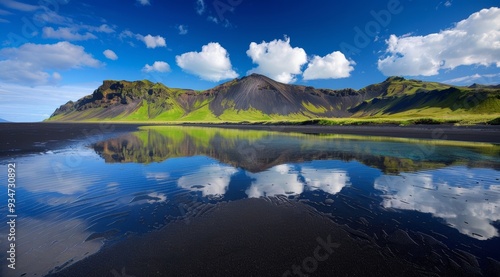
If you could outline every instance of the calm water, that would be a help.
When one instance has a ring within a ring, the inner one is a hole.
[[[332,135],[313,135],[189,127],[145,127],[136,132],[76,141],[62,149],[1,160],[2,168],[10,161],[17,162],[17,258],[16,272],[2,266],[2,276],[41,276],[72,264],[112,244],[123,242],[131,235],[143,234],[170,227],[171,223],[202,216],[218,203],[251,198],[285,199],[313,207],[317,213],[338,224],[347,226],[360,236],[366,236],[381,247],[390,246],[391,236],[397,241],[416,241],[419,234],[442,245],[459,266],[464,266],[459,261],[464,260],[479,273],[489,274],[495,259],[500,262],[500,146],[491,144],[460,143]],[[400,254],[404,259],[418,264],[422,250],[416,247]],[[1,174],[1,199],[6,199],[6,174]],[[5,263],[6,235],[1,236],[2,263]],[[1,205],[0,212],[7,214],[6,205]],[[0,230],[5,234],[7,229],[3,225]],[[382,238],[379,234],[387,234],[389,239]]]

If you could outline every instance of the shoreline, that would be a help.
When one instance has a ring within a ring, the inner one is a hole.
[[[104,137],[113,133],[137,131],[142,126],[178,126],[201,127],[249,130],[257,130],[290,133],[319,134],[333,134],[369,136],[431,140],[460,141],[500,144],[500,125],[481,125],[465,126],[443,125],[416,125],[408,126],[386,125],[339,126],[307,125],[237,124],[226,123],[222,124],[209,123],[160,124],[151,122],[137,123],[116,123],[108,122],[98,123],[76,122],[41,122],[39,123],[0,123],[0,130],[4,135],[0,137],[0,156],[7,156],[25,153],[53,150],[76,139],[84,140],[94,136]]]
[[[193,124],[183,124],[180,126],[206,127],[236,129],[247,130],[263,130],[292,133],[291,132],[310,134],[338,134],[368,136],[394,137],[403,138],[460,141],[477,142],[500,144],[500,126],[494,125],[486,125],[482,126],[478,125],[470,126],[436,125],[424,125],[402,126],[387,125],[337,126],[309,125],[270,125],[230,124]]]

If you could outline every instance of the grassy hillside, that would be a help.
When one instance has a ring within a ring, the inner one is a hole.
[[[369,124],[386,123],[403,124],[436,123],[475,124],[479,123],[500,124],[500,87],[475,85],[468,87],[457,87],[439,83],[405,79],[400,77],[391,77],[381,83],[371,85],[357,91],[351,89],[337,90],[319,89],[303,86],[282,84],[261,75],[254,74],[243,78],[233,80],[208,90],[199,92],[187,89],[173,89],[159,83],[153,83],[146,80],[133,82],[123,81],[105,81],[94,93],[75,102],[70,101],[56,110],[47,121],[97,121],[178,123],[185,122],[248,122],[259,123],[284,122],[294,124],[314,123],[321,124]]]

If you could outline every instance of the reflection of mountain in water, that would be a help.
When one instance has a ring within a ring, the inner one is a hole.
[[[251,172],[259,172],[282,164],[316,160],[337,159],[346,161],[357,160],[367,165],[376,167],[387,173],[393,173],[438,168],[453,164],[460,164],[472,167],[482,167],[497,168],[500,162],[498,155],[500,146],[483,144],[479,145],[469,144],[465,147],[449,145],[435,145],[430,142],[421,141],[417,143],[398,141],[387,141],[366,137],[343,136],[337,135],[319,136],[313,135],[278,133],[263,131],[189,127],[148,127],[140,131],[123,135],[117,138],[97,143],[93,145],[94,150],[109,163],[124,162],[146,163],[163,161],[169,158],[202,155],[209,156],[227,164],[242,168]]]

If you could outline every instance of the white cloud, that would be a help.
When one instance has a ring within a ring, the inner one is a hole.
[[[18,48],[5,48],[0,51],[0,58],[7,58],[0,61],[0,80],[7,82],[19,83],[31,85],[40,85],[54,83],[61,77],[60,74],[53,71],[73,69],[84,67],[97,67],[102,66],[101,62],[93,58],[91,54],[87,53],[83,47],[65,41],[54,44],[38,44],[28,43],[23,45]]]
[[[197,0],[196,3],[196,10],[199,15],[202,15],[205,11],[205,5],[204,0]]]
[[[263,74],[277,81],[285,83],[292,83],[296,81],[296,75],[302,73],[301,68],[307,61],[307,56],[305,50],[297,47],[292,48],[290,44],[290,38],[285,37],[285,40],[274,40],[270,42],[263,42],[259,44],[252,42],[246,53],[258,66],[247,73],[258,73]]]
[[[46,10],[47,11],[36,13],[33,18],[36,24],[39,25],[45,25],[49,23],[52,24],[64,26],[68,29],[73,32],[77,32],[83,30],[93,32],[104,33],[109,34],[115,32],[114,28],[106,24],[102,24],[99,26],[95,26],[75,23],[73,19],[69,17],[62,16],[54,11]],[[62,27],[58,29],[63,29]],[[49,28],[53,30],[55,29]]]
[[[227,51],[218,43],[212,42],[203,46],[201,52],[188,52],[176,57],[176,61],[177,65],[187,72],[196,75],[205,80],[217,82],[221,80],[239,77],[238,75],[233,69]]]
[[[108,49],[103,52],[103,53],[105,57],[111,60],[117,60],[118,58],[118,57],[115,52],[109,49]]]
[[[179,33],[180,35],[184,35],[188,33],[188,31],[187,26],[183,25],[179,25],[178,27]]]
[[[145,6],[146,5],[150,5],[150,1],[148,0],[137,0],[138,3]]]
[[[468,18],[459,22],[452,28],[424,36],[404,36],[398,37],[392,34],[386,42],[388,46],[386,50],[388,56],[378,60],[378,69],[385,75],[429,76],[438,74],[441,69],[453,69],[459,66],[476,65],[488,66],[493,65],[500,67],[500,8],[493,7],[474,13]]]
[[[106,24],[103,24],[98,27],[88,26],[88,30],[89,29],[93,31],[105,33],[113,33],[116,31],[113,28]]]
[[[166,72],[170,72],[171,68],[170,68],[169,64],[163,61],[156,61],[152,64],[154,65],[150,65],[146,64],[142,70],[142,71],[147,72],[153,72],[153,71],[165,73]]]
[[[384,192],[384,198],[382,205],[387,208],[393,208],[405,210],[414,210],[424,213],[430,213],[434,216],[443,219],[451,226],[463,234],[482,240],[498,236],[498,230],[490,223],[500,220],[500,207],[495,204],[500,203],[500,186],[491,181],[491,185],[475,185],[469,186],[465,184],[468,179],[475,180],[483,179],[496,174],[493,170],[474,170],[466,168],[453,168],[451,169],[444,169],[422,173],[403,173],[399,176],[391,176],[385,175],[375,179],[374,188]],[[481,235],[482,237],[477,236],[472,233]],[[450,180],[445,182],[440,180]]]
[[[54,11],[48,10],[47,11],[36,13],[33,18],[37,22],[41,24],[50,23],[59,25],[72,26],[76,25],[72,18],[62,16]]]
[[[448,7],[452,6],[452,1],[446,1],[444,4],[444,6]]]
[[[129,30],[124,30],[126,31],[122,31],[119,35],[119,39],[122,40],[126,38],[129,38],[134,36],[134,33]]]
[[[32,5],[23,3],[18,1],[10,0],[2,0],[0,3],[1,4],[8,8],[26,12],[29,12],[34,11],[40,8],[39,6]]]
[[[496,73],[498,74],[482,74],[484,75],[477,74],[450,79],[442,82],[448,84],[472,85],[470,84],[474,83],[478,83],[483,85],[487,85],[500,84],[500,73]]]
[[[57,29],[55,29],[51,27],[44,27],[43,30],[43,34],[42,34],[44,38],[49,38],[66,40],[73,41],[80,41],[92,39],[96,39],[97,37],[91,33],[89,32],[84,33],[86,34],[80,34],[75,30],[71,28],[67,27],[60,27]]]
[[[338,51],[334,52],[323,57],[315,56],[309,63],[303,75],[304,80],[325,79],[332,79],[345,78],[350,76],[350,72],[354,70],[355,62],[347,59],[344,54]]]
[[[165,38],[159,35],[155,36],[153,36],[149,34],[145,36],[140,34],[136,34],[130,31],[130,30],[126,30],[121,32],[118,36],[120,40],[123,40],[129,38],[134,37],[138,40],[143,42],[146,46],[148,48],[166,47],[166,42]],[[129,42],[130,45],[133,46],[135,45],[131,42]]]
[[[148,48],[154,48],[152,49],[159,47],[166,47],[166,43],[165,38],[162,37],[158,35],[157,36],[153,36],[149,34],[145,36],[138,34],[137,33],[136,38],[139,40],[143,41],[147,47]]]

